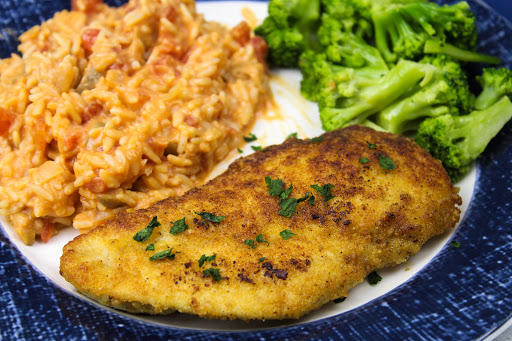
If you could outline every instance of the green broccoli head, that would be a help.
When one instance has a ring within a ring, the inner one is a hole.
[[[319,104],[320,117],[324,129],[329,131],[353,124],[358,124],[365,121],[372,115],[382,110],[407,94],[425,80],[430,79],[436,68],[431,65],[402,60],[390,70],[384,72],[380,69],[376,70],[369,67],[357,69],[334,65],[324,58],[324,64],[328,65],[337,72],[325,77],[326,81],[316,82],[316,87],[308,86],[312,90],[316,89],[316,95],[315,99]]]
[[[297,67],[300,55],[307,49],[315,48],[316,44],[316,33],[320,20],[320,0],[270,0],[268,7],[269,14],[262,24],[255,29],[255,33],[265,39],[269,48],[268,61],[273,65],[285,67]]]
[[[264,38],[267,43],[269,49],[268,56],[269,63],[273,65],[285,67],[296,67],[301,53],[305,50],[306,46],[304,36],[295,28],[279,28],[278,26],[272,17],[268,16],[259,27],[256,28],[255,33],[256,34]]]
[[[460,180],[470,169],[470,162],[465,162],[463,148],[458,143],[466,140],[465,136],[458,140],[454,139],[455,124],[453,116],[449,115],[443,115],[437,117],[424,120],[419,126],[415,139],[416,143],[428,151],[433,156],[441,161],[448,174],[454,183]]]
[[[297,1],[290,1],[274,0],[269,2],[268,7],[268,15],[274,20],[278,27],[283,28],[292,26],[294,21],[296,21],[296,11]]]
[[[416,143],[427,150],[435,157],[440,160],[450,176],[453,182],[460,180],[467,172],[470,168],[471,163],[483,152],[489,143],[512,117],[512,103],[507,96],[502,96],[498,101],[486,109],[482,110],[476,110],[466,115],[455,116],[449,115],[443,115],[433,118],[429,118],[423,121],[419,126],[415,140]]]
[[[359,104],[357,102],[360,91],[365,88],[376,83],[376,79],[380,78],[382,74],[377,72],[373,72],[368,68],[356,69],[337,65],[329,61],[325,54],[319,54],[312,51],[307,51],[300,57],[300,65],[302,72],[303,78],[301,82],[301,91],[304,97],[310,100],[318,102],[322,121],[326,130],[332,130],[340,127],[350,119],[348,114],[337,115],[337,111],[339,107],[350,106],[350,112],[357,112],[356,108]]]
[[[406,18],[401,11],[402,5],[394,4],[390,4],[387,6],[374,6],[372,12],[372,18],[375,30],[375,42],[377,47],[382,54],[385,60],[389,63],[394,63],[401,58],[413,59],[422,54],[424,43],[429,36],[420,26],[416,26],[407,21]]]
[[[451,107],[456,108],[456,111],[465,114],[470,112],[473,108],[475,99],[469,88],[469,85],[466,73],[462,68],[459,62],[448,56],[443,54],[438,55],[427,55],[419,62],[428,63],[439,68],[439,73],[437,74],[451,89],[447,103]]]
[[[353,97],[359,91],[361,87],[366,85],[370,80],[358,74],[355,69],[341,66],[329,62],[325,54],[319,54],[312,51],[306,51],[300,58],[300,65],[302,72],[303,78],[301,82],[301,92],[306,99],[319,102],[320,106],[334,107],[340,99]]]
[[[403,97],[391,104],[376,115],[376,122],[387,131],[399,134],[417,129],[419,124],[427,117],[434,117],[446,114],[456,115],[469,113],[472,109],[473,105],[474,97],[470,91],[466,75],[458,63],[445,55],[439,55],[435,56],[427,56],[419,62],[431,65],[436,68],[430,78],[425,80]]]
[[[318,41],[324,48],[328,60],[334,63],[349,67],[360,68],[368,66],[374,69],[381,69],[384,73],[388,69],[387,65],[380,53],[376,48],[368,44],[363,38],[344,27],[343,22],[332,16],[323,14],[321,24],[318,30]]]
[[[475,101],[475,109],[484,109],[495,103],[499,98],[505,95],[510,97],[512,94],[512,71],[504,67],[500,68],[487,68],[483,69],[482,76],[477,76],[477,80],[480,84],[482,88],[482,91]]]
[[[375,29],[375,37],[376,45],[388,63],[393,63],[402,58],[415,59],[420,57],[425,53],[424,48],[427,41],[433,40],[446,44],[450,44],[462,50],[473,51],[476,45],[477,34],[474,15],[465,1],[452,5],[441,6],[434,3],[417,1],[412,1],[403,3],[379,3],[372,7],[372,17]]]
[[[302,78],[300,86],[302,95],[306,98],[312,101],[316,101],[318,93],[317,91],[319,82],[324,78],[324,75],[330,75],[331,71],[330,66],[327,62],[324,54],[318,54],[310,50],[304,52],[300,57],[299,64],[302,74]]]
[[[416,21],[431,37],[435,37],[441,41],[455,45],[455,46],[469,50],[473,50],[476,48],[477,36],[477,29],[474,15],[468,3],[464,1],[451,5],[446,5],[440,6],[434,3],[430,3],[414,2],[403,6],[402,11],[409,21]]]
[[[322,0],[322,6],[323,12],[322,19],[328,17],[338,23],[339,27],[335,29],[348,33],[351,33],[362,39],[369,39],[373,37],[373,26],[371,20],[370,10],[371,6],[371,1],[367,0]]]

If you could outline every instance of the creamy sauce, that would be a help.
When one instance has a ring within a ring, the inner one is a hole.
[[[274,100],[274,105],[271,110],[267,111],[266,115],[262,118],[268,122],[276,120],[278,121],[287,122],[296,126],[295,130],[298,134],[298,138],[312,138],[301,127],[302,125],[297,125],[297,120],[301,120],[312,126],[316,124],[317,117],[312,115],[318,115],[317,110],[312,112],[311,107],[316,107],[316,105],[307,100],[300,94],[300,90],[281,75],[271,74],[270,78],[272,90],[273,90],[276,97],[284,100],[293,107],[293,112],[287,111],[283,111],[282,107],[276,102]]]

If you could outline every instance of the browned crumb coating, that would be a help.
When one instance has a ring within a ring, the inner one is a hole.
[[[361,281],[372,271],[404,262],[430,238],[456,225],[459,219],[461,199],[441,164],[407,137],[378,132],[358,125],[324,134],[322,141],[291,139],[235,161],[226,172],[201,187],[191,190],[181,197],[164,200],[144,210],[122,214],[107,224],[77,238],[65,246],[61,262],[61,274],[80,291],[104,304],[133,312],[157,314],[179,311],[209,318],[250,319],[275,319],[298,318],[334,299],[348,295],[348,290]],[[280,215],[279,198],[270,195],[265,180],[266,176],[283,180],[286,188],[294,184],[290,197],[301,198],[308,192],[316,197],[314,207],[307,201],[299,203],[290,218]],[[155,215],[160,223],[146,242],[136,242],[132,237],[147,225]],[[323,185],[333,184],[331,191],[335,197],[325,203],[322,195],[309,186],[314,184]],[[184,217],[189,229],[175,236],[169,233],[172,223]],[[206,222],[196,212],[204,211],[226,218],[219,223]],[[170,248],[176,257],[150,261],[151,255]],[[395,170],[383,169],[379,163],[379,155],[390,157],[396,166]],[[220,282],[202,272],[210,268],[219,269]],[[198,261],[203,254],[217,256],[214,261],[206,262],[200,269]],[[286,229],[295,234],[285,241],[279,233]],[[254,240],[255,249],[243,242],[250,239]],[[150,243],[154,243],[155,251],[145,251]],[[255,240],[259,234],[269,244]],[[366,158],[370,162],[362,163],[360,158]]]

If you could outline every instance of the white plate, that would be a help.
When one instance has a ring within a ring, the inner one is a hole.
[[[139,316],[116,312],[135,319],[167,326],[205,330],[243,330],[274,327],[284,325],[304,323],[334,316],[358,307],[391,291],[411,278],[435,257],[450,239],[455,229],[454,229],[426,243],[418,254],[405,263],[394,268],[378,271],[383,278],[377,286],[371,286],[365,281],[350,291],[348,298],[341,304],[329,304],[297,321],[273,322],[268,323],[255,322],[247,323],[239,321],[211,321],[188,315],[178,314],[166,317]],[[294,70],[272,70],[271,85],[278,107],[257,120],[252,132],[258,137],[257,141],[248,144],[243,148],[245,156],[252,152],[251,145],[265,146],[280,143],[291,133],[297,132],[300,138],[311,138],[322,133],[317,105],[302,98],[299,89],[301,74]],[[73,286],[64,280],[59,273],[59,262],[63,246],[78,234],[74,229],[70,228],[64,230],[46,244],[37,241],[33,246],[25,246],[6,222],[3,217],[0,221],[10,239],[33,266],[60,288],[75,296],[88,301],[103,309],[113,310],[102,306],[78,293]],[[197,4],[198,11],[205,14],[206,19],[220,22],[233,26],[244,19],[243,13],[247,13],[248,9],[261,21],[267,14],[267,4],[262,2],[237,2],[202,2]],[[461,187],[460,195],[463,199],[462,212],[463,217],[471,200],[477,171],[473,168],[469,174],[457,185]],[[233,151],[228,158],[216,167],[210,177],[217,175],[226,169],[228,164],[241,155],[237,151]],[[226,15],[227,8],[230,15]]]

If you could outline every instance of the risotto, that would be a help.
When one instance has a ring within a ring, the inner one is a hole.
[[[60,11],[51,19],[29,30],[20,37],[19,54],[0,61],[0,214],[6,216],[23,242],[31,245],[38,235],[45,242],[62,227],[69,226],[86,231],[111,218],[121,210],[143,208],[166,197],[180,195],[196,185],[213,166],[243,141],[242,137],[258,112],[266,106],[269,90],[265,61],[266,45],[261,39],[252,35],[248,25],[243,22],[231,30],[218,23],[206,21],[196,10],[193,0],[134,0],[119,8],[110,7],[97,0],[76,0],[72,11]]]

